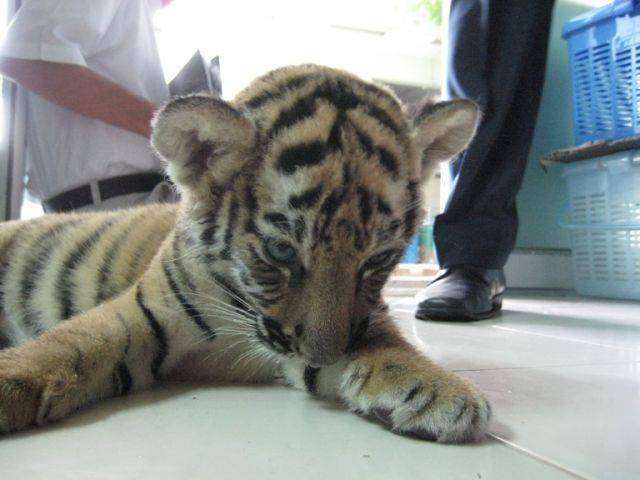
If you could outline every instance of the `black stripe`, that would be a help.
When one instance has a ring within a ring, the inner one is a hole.
[[[277,287],[282,285],[282,280],[278,278],[264,278],[260,277],[255,279],[255,284],[266,289],[268,288],[272,289],[275,287]]]
[[[129,369],[123,360],[116,365],[114,372],[114,384],[117,386],[113,389],[119,395],[125,395],[129,393],[132,387],[132,378]]]
[[[314,206],[319,200],[323,189],[323,184],[318,185],[310,188],[297,195],[291,195],[288,201],[290,206],[295,209],[308,209]]]
[[[269,130],[267,137],[272,138],[282,130],[301,122],[313,116],[317,108],[317,100],[323,100],[332,105],[338,110],[338,114],[330,133],[328,140],[328,145],[331,151],[339,150],[341,146],[341,129],[345,118],[345,112],[355,108],[362,104],[363,100],[357,97],[345,82],[338,80],[337,82],[325,81],[312,92],[308,95],[298,99],[294,103],[290,108],[281,112]]]
[[[250,213],[255,213],[258,207],[257,200],[255,196],[254,191],[255,186],[248,180],[245,186],[245,208],[249,210]]]
[[[8,333],[2,330],[2,326],[0,323],[0,350],[6,348],[8,348],[12,346],[12,342],[10,337],[9,337]]]
[[[215,340],[216,334],[203,319],[201,313],[182,295],[176,282],[171,273],[167,264],[163,262],[163,270],[169,284],[169,286],[179,302],[182,308],[200,330],[205,334],[205,338],[210,341]]]
[[[316,110],[316,98],[312,96],[310,97],[304,97],[297,100],[290,109],[281,112],[276,120],[271,127],[266,135],[267,138],[273,138],[282,130],[313,116]]]
[[[344,218],[340,218],[337,222],[336,226],[336,230],[338,230],[343,232],[347,232],[348,237],[353,237],[357,228],[355,223],[350,220]]]
[[[342,129],[346,119],[345,113],[341,111],[337,116],[327,138],[327,151],[331,153],[337,152],[342,149]]]
[[[419,212],[419,205],[417,205],[418,197],[418,190],[419,186],[418,182],[412,181],[407,183],[408,197],[408,205],[410,205],[405,214],[404,219],[404,235],[406,239],[410,238],[413,234],[415,230]]]
[[[345,192],[338,190],[334,190],[326,197],[321,206],[320,210],[322,214],[330,218],[332,217],[340,206],[345,196]]]
[[[325,82],[309,95],[299,99],[288,109],[281,112],[267,133],[267,137],[271,138],[282,130],[313,116],[316,110],[316,101],[322,99],[334,105],[339,112],[329,134],[326,143],[316,142],[289,148],[281,153],[277,163],[277,168],[287,174],[295,172],[298,168],[316,165],[322,161],[327,153],[339,151],[341,147],[341,133],[346,111],[362,106],[365,114],[372,117],[395,134],[400,135],[403,130],[383,109],[358,97],[344,81],[340,80],[334,83]],[[365,152],[370,156],[377,150],[382,167],[397,176],[397,159],[387,150],[381,147],[374,150],[373,143],[369,137],[356,128],[356,132]]]
[[[58,235],[67,228],[80,222],[76,221],[61,223],[47,230],[36,238],[27,252],[23,252],[23,256],[31,260],[24,267],[21,277],[21,295],[24,325],[34,334],[39,335],[42,331],[42,327],[38,324],[39,310],[28,308],[36,282],[41,276],[41,272],[47,265],[52,249],[57,245]]]
[[[390,206],[382,197],[378,196],[377,199],[377,205],[378,211],[386,215],[391,215],[392,211]]]
[[[124,318],[120,313],[116,313],[116,317],[121,324],[126,334],[126,343],[123,352],[123,356],[121,361],[116,366],[113,373],[114,392],[118,395],[125,395],[131,390],[133,383],[132,377],[128,367],[126,364],[126,359],[130,349],[131,343],[131,334],[127,326],[127,324]]]
[[[232,305],[246,312],[251,315],[255,315],[256,312],[252,309],[247,306],[250,304],[246,297],[242,294],[225,279],[215,272],[210,270],[209,269],[209,273],[213,280],[219,284],[222,288],[225,295],[230,298]]]
[[[245,200],[244,205],[247,212],[247,218],[245,224],[245,231],[250,233],[259,234],[255,224],[255,215],[257,211],[258,207],[257,200],[254,193],[254,186],[249,181],[245,187],[245,194],[244,196]]]
[[[295,236],[296,240],[298,243],[302,243],[304,239],[306,230],[306,224],[303,217],[297,217],[295,220],[294,224]]]
[[[366,113],[370,116],[374,118],[380,123],[397,135],[400,135],[402,132],[401,128],[395,122],[384,110],[377,106],[368,102],[365,106]]]
[[[214,243],[215,235],[218,229],[218,226],[214,223],[212,224],[211,224],[202,232],[201,239],[202,242],[208,245],[210,245]]]
[[[224,198],[225,192],[214,191],[212,190],[212,194],[216,200],[211,211],[207,215],[206,219],[203,219],[200,223],[205,225],[206,227],[202,233],[200,238],[202,242],[208,245],[211,245],[215,243],[215,236],[218,230],[218,217],[222,206],[224,202]]]
[[[354,246],[358,251],[362,251],[363,250],[365,246],[364,241],[364,237],[366,234],[368,238],[368,235],[358,226],[356,226],[354,232]]]
[[[396,157],[389,151],[382,147],[378,147],[379,160],[381,164],[388,172],[392,174],[394,178],[398,175],[398,161]]]
[[[360,251],[363,250],[364,246],[363,232],[362,231],[359,224],[343,218],[338,220],[335,230],[345,232],[347,236],[353,239],[354,248]]]
[[[342,203],[346,195],[346,190],[335,190],[326,197],[321,206],[320,211],[324,215],[323,224],[320,230],[319,235],[322,240],[326,240],[329,238],[328,231],[330,224],[335,214]]]
[[[281,231],[285,233],[291,233],[291,228],[289,220],[284,214],[275,212],[265,214],[262,218],[273,225]]]
[[[304,371],[304,380],[305,386],[308,392],[312,394],[317,393],[317,382],[318,376],[320,369],[315,367],[307,366]]]
[[[227,216],[227,226],[224,237],[224,247],[220,255],[221,258],[226,260],[230,259],[231,255],[231,242],[234,230],[238,220],[238,216],[239,204],[237,199],[234,195],[231,199]]]
[[[348,162],[344,162],[343,165],[343,185],[349,185],[352,181],[353,177],[351,168],[351,164]]]
[[[366,281],[364,287],[364,292],[367,299],[373,306],[381,301],[381,293],[382,289],[386,283],[391,272],[397,263],[395,260],[389,267],[382,270],[376,271],[369,276]]]
[[[370,137],[359,129],[354,127],[355,131],[358,139],[365,154],[372,156],[375,152],[375,148],[373,142]]]
[[[73,316],[75,312],[72,298],[75,285],[72,277],[76,270],[98,242],[106,229],[111,226],[114,220],[107,220],[90,235],[84,239],[74,251],[67,257],[59,274],[57,282],[58,288],[58,296],[61,307],[61,319],[67,319]]]
[[[109,247],[98,270],[98,292],[97,290],[94,304],[99,305],[114,294],[108,289],[110,277],[112,272],[113,263],[120,248],[128,236],[136,222],[132,220],[132,223],[125,228]]]
[[[333,105],[339,112],[327,138],[325,153],[339,151],[341,147],[341,133],[345,118],[345,112],[363,105],[363,113],[373,118],[396,135],[400,135],[403,130],[383,109],[363,98],[359,98],[344,81],[339,80],[334,84],[325,82],[308,96],[298,99],[289,110],[282,111],[266,135],[271,138],[285,128],[290,127],[311,117],[316,111],[317,100],[322,99]],[[360,132],[366,150],[371,153],[371,141]],[[388,164],[387,151],[381,152],[383,166]]]
[[[248,271],[244,270],[243,269],[240,273],[240,279],[244,286],[248,287],[252,287],[255,283],[254,280]]]
[[[0,253],[0,309],[3,305],[5,292],[5,277],[9,268],[10,262],[13,257],[14,250],[18,244],[17,241],[22,234],[34,225],[34,223],[26,223],[19,227],[9,239],[5,243],[2,247],[2,251]]]
[[[276,320],[270,317],[265,316],[263,319],[263,324],[268,335],[271,344],[280,347],[279,349],[285,353],[291,352],[291,348],[289,340],[282,330],[280,323]]]
[[[266,345],[271,347],[272,345],[270,341],[260,329],[258,323],[254,323],[253,327],[255,332],[258,339]]]
[[[400,134],[403,130],[387,112],[371,102],[383,99],[391,103],[397,104],[396,100],[387,93],[375,86],[352,78],[326,80],[307,96],[296,101],[291,108],[281,113],[270,130],[275,133],[279,130],[292,125],[314,114],[317,99],[322,99],[332,104],[342,113],[362,105],[364,106],[364,113],[374,118],[380,123],[396,134]],[[301,86],[309,80],[318,76],[306,75],[296,77],[276,86],[274,91],[265,92],[247,101],[245,106],[250,109],[256,109],[269,101],[279,99],[284,95]],[[349,84],[354,82],[373,98],[361,97],[355,93]]]
[[[308,81],[315,77],[311,75],[304,75],[292,78],[277,86],[275,91],[269,91],[256,96],[246,102],[245,106],[250,109],[257,109],[267,102],[278,99],[283,95],[287,93],[291,90],[299,87]]]
[[[326,153],[326,145],[320,141],[312,141],[312,142],[300,144],[286,148],[279,156],[277,161],[276,168],[285,174],[289,175],[294,173],[297,169],[314,166],[319,164],[324,160]]]
[[[189,291],[195,292],[195,287],[191,280],[189,275],[182,261],[182,252],[180,248],[179,242],[180,240],[177,233],[173,241],[172,250],[173,258],[172,263],[177,267],[180,282],[186,285]]]
[[[392,235],[400,228],[401,224],[400,220],[396,219],[393,219],[389,224],[388,228],[388,232]]]
[[[368,115],[373,117],[379,122],[392,131],[397,135],[406,132],[406,124],[398,125],[395,120],[377,105],[367,101],[365,106]],[[390,94],[376,85],[365,82],[359,79],[352,79],[349,81],[356,83],[358,87],[362,89],[370,95],[374,97],[377,104],[382,100],[382,101],[395,106],[400,111],[397,100]]]
[[[284,295],[283,294],[275,296],[271,298],[268,298],[262,295],[258,294],[254,294],[253,296],[258,303],[264,308],[268,308],[276,304],[281,301],[284,297]]]
[[[145,238],[143,241],[137,243],[129,248],[134,252],[131,259],[129,264],[127,272],[124,277],[129,279],[134,280],[141,276],[143,272],[140,271],[140,266],[145,256],[149,254],[149,249],[148,242]],[[147,257],[147,263],[151,260]],[[144,264],[143,267],[147,267]]]
[[[136,301],[139,307],[142,311],[152,331],[157,343],[157,351],[151,363],[151,371],[155,379],[157,379],[159,370],[164,360],[168,353],[168,346],[165,332],[150,309],[145,305],[141,287],[141,283],[138,283],[136,291]]]
[[[428,397],[425,403],[417,410],[416,415],[421,415],[432,407],[438,399],[438,389],[434,389],[432,395]]]
[[[339,110],[343,112],[353,109],[360,105],[364,101],[356,96],[348,84],[341,80],[337,80],[334,84],[327,82],[320,87],[319,90],[318,95],[330,102]]]
[[[392,174],[395,178],[398,174],[398,160],[393,154],[383,147],[375,145],[369,136],[360,130],[356,128],[356,134],[364,152],[366,154],[370,157],[377,153],[378,155],[378,159],[383,168]]]
[[[421,391],[423,387],[420,385],[416,385],[409,391],[404,400],[403,403],[406,403],[412,400],[415,396],[417,394]]]
[[[348,344],[346,351],[351,352],[355,351],[361,344],[365,338],[365,333],[366,333],[370,323],[370,316],[367,316],[358,323],[357,324],[351,323],[350,328]]]
[[[362,221],[363,225],[367,223],[371,217],[372,213],[372,207],[371,202],[372,202],[371,198],[372,196],[368,190],[363,187],[358,187],[357,191],[359,199],[359,207]]]

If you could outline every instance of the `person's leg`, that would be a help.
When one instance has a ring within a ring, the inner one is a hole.
[[[534,2],[489,0],[451,0],[447,96],[471,98],[479,103],[485,115],[477,134],[467,151],[451,164],[453,189],[444,212],[435,219],[434,238],[439,262],[446,274],[455,278],[440,278],[423,292],[418,316],[429,317],[427,305],[429,299],[446,295],[448,288],[455,290],[454,294],[460,302],[450,312],[463,313],[469,304],[477,315],[470,318],[484,318],[499,309],[499,296],[504,287],[504,281],[500,271],[514,246],[518,227],[515,199],[523,177],[536,119],[542,89],[553,0],[538,0]],[[469,278],[472,284],[470,291],[464,283]],[[456,273],[460,266],[465,266],[462,273]]]
[[[451,14],[451,43],[448,88],[448,96],[471,98],[479,102],[484,113],[484,118],[476,137],[467,151],[452,163],[453,188],[444,213],[435,220],[434,233],[439,262],[445,268],[453,265],[470,264],[491,269],[502,268],[515,243],[518,223],[515,205],[515,198],[521,184],[532,138],[543,84],[548,38],[553,0],[521,1],[453,0]]]

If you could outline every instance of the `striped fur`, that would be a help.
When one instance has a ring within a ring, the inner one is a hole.
[[[154,120],[153,143],[184,198],[179,206],[156,205],[112,213],[53,215],[29,222],[9,222],[0,229],[0,287],[5,315],[2,338],[15,346],[0,352],[0,431],[10,431],[54,420],[101,398],[143,389],[164,378],[268,381],[283,373],[290,383],[318,394],[336,396],[366,415],[392,407],[391,428],[408,433],[425,433],[443,441],[470,439],[482,431],[488,417],[488,404],[471,385],[433,365],[400,338],[387,316],[380,292],[420,220],[420,186],[429,165],[463,150],[475,130],[478,109],[469,101],[457,101],[423,112],[413,121],[391,92],[336,69],[307,65],[276,70],[258,79],[230,103],[198,95],[171,101]],[[351,387],[363,379],[369,386]]]

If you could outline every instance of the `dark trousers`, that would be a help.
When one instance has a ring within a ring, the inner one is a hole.
[[[450,166],[453,188],[444,212],[435,219],[434,236],[439,263],[444,268],[455,265],[468,264],[492,269],[503,267],[515,244],[518,222],[515,199],[521,184],[535,125],[542,89],[553,0],[452,0],[450,16],[447,94],[451,98],[472,98],[480,104],[484,116],[477,135],[466,152],[454,160]]]

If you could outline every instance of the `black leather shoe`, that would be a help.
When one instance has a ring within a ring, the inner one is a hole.
[[[469,321],[490,318],[500,311],[502,306],[502,297],[506,287],[506,283],[503,270],[491,270],[469,265],[457,265],[441,271],[435,279],[415,297],[419,302],[415,317],[422,320]]]

